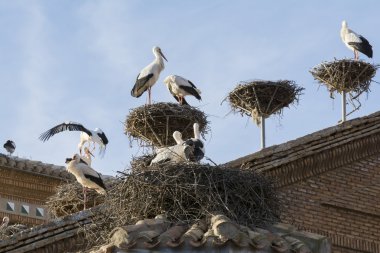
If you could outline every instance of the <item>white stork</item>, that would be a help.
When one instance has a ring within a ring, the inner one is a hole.
[[[148,90],[148,103],[151,104],[151,87],[155,84],[159,77],[160,73],[164,68],[164,63],[163,59],[167,60],[166,58],[159,47],[155,46],[154,48],[153,46],[153,53],[155,56],[155,60],[143,69],[142,69],[138,75],[134,86],[132,90],[131,91],[131,95],[138,98],[139,97],[147,90]]]
[[[188,104],[184,98],[184,97],[188,95],[192,95],[193,96],[199,100],[201,100],[201,95],[200,97],[201,92],[191,81],[184,78],[180,76],[174,75],[169,75],[164,79],[164,83],[165,83],[169,91],[173,96],[181,105],[185,104],[186,105]]]
[[[185,143],[182,139],[182,134],[178,131],[173,132],[173,137],[177,144],[169,147],[160,148],[156,150],[156,155],[152,161],[151,162],[151,166],[152,164],[168,162],[169,161],[174,162],[189,161],[189,157],[186,156],[185,150],[187,146],[183,144]]]
[[[14,142],[11,140],[7,140],[5,144],[3,146],[9,154],[9,156],[11,156],[15,150],[16,148],[16,146],[15,142]]]
[[[81,154],[84,143],[85,144],[87,141],[90,148],[90,143],[94,143],[93,151],[95,148],[95,142],[100,146],[100,151],[99,153],[103,155],[106,149],[106,145],[108,144],[108,140],[105,134],[101,129],[97,128],[94,130],[90,130],[84,127],[82,124],[70,121],[71,122],[65,122],[54,127],[48,130],[40,135],[39,139],[45,142],[51,137],[56,134],[65,131],[81,131],[80,137],[80,141],[78,147]]]
[[[90,167],[86,162],[81,159],[79,154],[75,154],[72,158],[66,158],[67,167],[67,171],[74,175],[77,181],[83,186],[84,204],[84,209],[86,209],[86,203],[87,199],[86,194],[87,188],[96,190],[99,194],[106,195],[106,188],[100,175],[100,174]]]
[[[342,21],[342,27],[340,33],[341,38],[342,40],[348,48],[354,51],[355,60],[359,60],[359,56],[358,52],[360,52],[364,54],[370,58],[372,58],[373,54],[372,47],[369,43],[368,40],[363,37],[363,36],[359,35],[350,29],[348,28],[347,23],[346,21]]]
[[[82,156],[80,157],[87,165],[91,167],[92,160],[91,156],[94,157],[94,156],[88,148],[89,147],[84,147],[84,155],[80,155]]]
[[[205,150],[203,141],[200,138],[199,124],[194,122],[193,126],[194,132],[194,138],[191,138],[186,141],[182,144],[187,146],[187,150],[185,150],[185,152],[190,161],[197,162],[198,162],[203,158],[205,154]]]

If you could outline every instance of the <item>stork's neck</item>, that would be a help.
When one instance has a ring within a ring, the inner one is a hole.
[[[155,58],[154,62],[157,63],[160,67],[162,71],[165,67],[163,58],[159,53],[155,52],[154,51]]]

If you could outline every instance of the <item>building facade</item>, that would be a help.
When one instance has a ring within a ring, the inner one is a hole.
[[[283,206],[282,221],[294,225],[299,229],[325,235],[331,239],[333,252],[338,253],[351,253],[358,252],[375,253],[380,252],[380,192],[380,111],[366,117],[358,118],[280,145],[270,147],[248,156],[232,161],[228,165],[259,171],[275,180]]]
[[[49,219],[48,213],[44,205],[49,196],[53,195],[57,186],[62,183],[73,180],[73,177],[61,166],[57,166],[36,161],[7,156],[0,153],[0,217],[8,216],[11,223],[19,223],[27,225],[35,225],[40,224]]]

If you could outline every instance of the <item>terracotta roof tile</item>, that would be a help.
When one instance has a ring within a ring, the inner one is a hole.
[[[51,164],[47,164],[40,161],[36,161],[15,157],[12,156],[10,157],[0,153],[0,166],[9,167],[9,168],[21,170],[27,172],[40,174],[44,176],[57,177],[55,178],[70,180],[74,180],[74,178],[71,174],[67,172],[65,166],[59,166]]]
[[[208,252],[216,249],[220,252],[226,252],[231,249],[240,249],[245,252],[258,252],[262,253],[271,252],[298,252],[302,253],[313,252],[329,252],[329,243],[326,237],[310,233],[296,231],[293,227],[285,225],[275,225],[270,231],[258,228],[253,230],[247,227],[238,225],[222,215],[212,217],[211,221],[201,220],[190,226],[186,224],[168,222],[164,216],[158,216],[154,219],[139,220],[135,225],[129,225],[115,228],[110,234],[111,243],[94,252],[130,252],[141,249],[145,252],[152,252],[158,249],[168,249],[179,252],[184,252],[188,249],[193,249],[199,252]],[[91,224],[94,216],[102,206],[98,206],[63,218],[54,220],[46,224],[31,228],[14,235],[7,240],[0,241],[0,253],[5,252],[16,253],[33,251],[34,252],[53,253],[66,252],[69,246],[71,251],[80,250],[83,245],[81,230],[85,224]]]
[[[218,247],[219,252],[230,252],[229,250],[237,248],[246,252],[300,252],[304,253],[309,252],[329,252],[329,247],[325,247],[320,251],[312,251],[311,248],[320,248],[312,245],[311,240],[303,240],[298,238],[293,233],[294,227],[286,233],[277,232],[277,233],[262,229],[251,230],[250,228],[244,226],[240,226],[223,215],[217,215],[212,217],[210,223],[202,220],[197,223],[190,226],[181,223],[173,224],[161,217],[149,220],[144,220],[143,224],[130,225],[116,228],[110,233],[110,243],[97,250],[91,251],[94,253],[109,253],[116,252],[121,253],[134,252],[140,250],[153,250],[148,252],[154,252],[166,249],[174,250],[169,252],[184,252],[189,251],[208,252]],[[327,238],[319,235],[317,242],[323,241],[325,245],[329,245]]]

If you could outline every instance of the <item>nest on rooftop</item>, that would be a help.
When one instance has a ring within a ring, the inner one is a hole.
[[[55,218],[57,218],[72,214],[83,210],[84,206],[83,197],[83,188],[78,182],[74,181],[69,183],[60,185],[56,189],[56,193],[47,199],[46,205],[49,213]],[[93,190],[87,189],[87,199],[86,208],[90,208],[94,206],[98,205],[104,202],[105,196],[97,193]],[[107,183],[105,183],[107,188]]]
[[[225,100],[228,100],[231,107],[234,112],[251,117],[259,125],[261,122],[261,117],[266,118],[274,114],[281,115],[284,107],[287,107],[291,104],[299,101],[299,95],[301,95],[304,88],[297,86],[294,81],[284,80],[274,81],[254,80],[256,81],[243,82],[239,83],[235,89],[229,93]]]
[[[368,93],[370,91],[369,87],[372,80],[375,75],[379,65],[375,65],[359,60],[348,59],[336,60],[329,62],[324,62],[311,69],[310,72],[314,78],[316,80],[321,84],[325,85],[330,93],[330,97],[334,98],[333,94],[335,91],[339,93],[345,92],[349,94],[350,101],[354,108],[354,109],[351,113],[359,109],[361,105],[358,98],[364,92]]]
[[[5,227],[0,227],[0,240],[6,240],[8,239],[15,234],[16,234],[29,228],[29,227],[23,224],[12,224],[14,225],[9,225]]]
[[[84,231],[87,241],[100,245],[107,241],[110,231],[116,227],[134,223],[141,219],[153,218],[160,214],[165,215],[169,221],[187,223],[191,224],[199,219],[207,218],[209,214],[223,214],[240,224],[250,226],[265,226],[279,221],[281,209],[273,181],[251,170],[242,170],[205,164],[189,163],[169,163],[146,166],[149,156],[134,160],[131,174],[123,173],[118,184],[109,193],[103,207],[102,215],[97,215],[93,226]]]
[[[175,145],[176,143],[172,137],[173,131],[178,131],[182,133],[183,139],[193,138],[193,124],[197,122],[199,124],[200,132],[203,138],[209,132],[207,117],[202,111],[188,105],[182,105],[171,103],[156,103],[154,104],[141,106],[130,111],[130,113],[127,117],[125,123],[125,133],[129,138],[131,145],[133,140],[140,141],[140,145],[152,145],[160,147]]]

